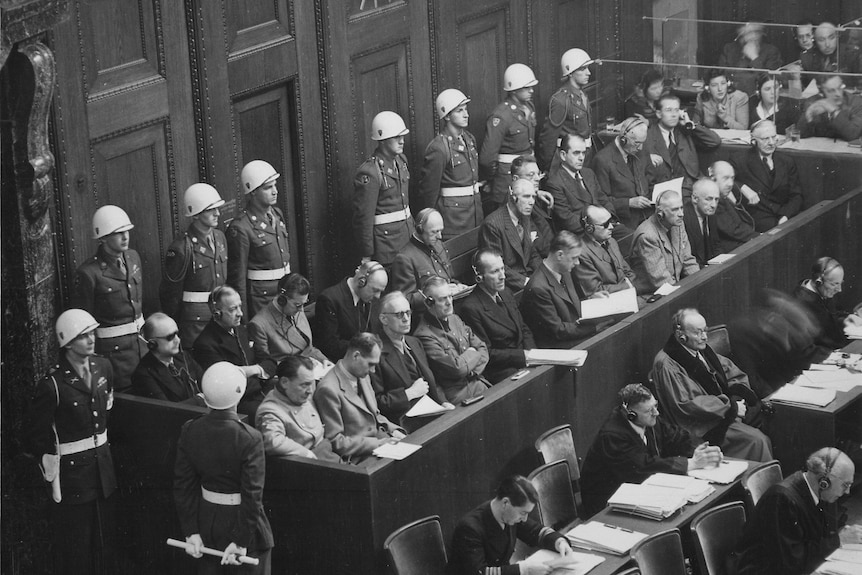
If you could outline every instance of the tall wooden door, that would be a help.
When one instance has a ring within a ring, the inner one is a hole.
[[[329,212],[333,220],[328,242],[331,247],[329,261],[344,273],[358,263],[358,252],[351,248],[351,197],[353,193],[353,175],[356,169],[376,148],[370,137],[370,121],[379,111],[390,110],[401,115],[410,130],[405,145],[411,176],[411,188],[417,184],[424,150],[434,133],[433,98],[431,84],[431,62],[429,44],[429,0],[345,0],[334,2],[322,2],[324,10],[322,39],[326,57],[326,88],[323,94],[328,162]]]
[[[62,286],[70,287],[75,268],[96,250],[97,242],[92,239],[91,216],[98,207],[115,203],[127,212],[135,226],[131,234],[131,245],[142,257],[145,312],[157,309],[162,256],[177,226],[177,192],[195,181],[197,174],[191,88],[182,3],[162,0],[78,0],[71,2],[71,17],[57,27],[54,39],[57,75],[57,85],[54,108],[54,130],[57,143],[58,212],[62,223],[58,228]]]

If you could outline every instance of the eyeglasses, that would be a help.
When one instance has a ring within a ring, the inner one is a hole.
[[[412,317],[412,310],[402,310],[404,311],[392,312],[381,312],[385,315],[391,315],[403,320],[403,319]]]
[[[595,226],[603,228],[608,228],[613,225],[615,225],[619,222],[616,218],[612,217],[603,223],[595,224],[594,223]]]
[[[162,339],[166,341],[172,341],[179,336],[179,331],[175,331],[171,333],[163,336],[152,336],[153,339]]]
[[[518,175],[526,179],[536,180],[540,180],[545,177],[545,173],[541,172],[536,172],[533,171]]]

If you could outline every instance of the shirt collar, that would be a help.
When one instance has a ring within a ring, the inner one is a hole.
[[[543,264],[557,281],[557,282],[561,283],[562,275],[557,272],[545,263],[543,261]]]
[[[815,504],[815,505],[819,505],[820,500],[819,495],[815,492],[807,478],[808,477],[803,473],[803,477],[806,484]]]
[[[669,130],[664,127],[663,127],[661,123],[657,124],[664,139],[665,143],[669,145],[670,139],[670,137],[672,130]]]
[[[346,281],[347,285],[352,297],[354,306],[357,306],[360,298],[358,294],[355,290],[353,285],[352,278],[348,278]]]
[[[636,432],[641,438],[642,439],[646,438],[645,437],[646,428],[638,425],[630,421],[628,421],[629,424]]]
[[[521,224],[520,217],[513,209],[511,202],[506,203],[508,213],[511,220],[516,227]]]
[[[623,159],[627,161],[628,155],[624,150],[621,145],[618,137],[614,139],[615,146],[618,151],[622,155]]]

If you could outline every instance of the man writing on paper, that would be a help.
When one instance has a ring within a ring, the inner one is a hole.
[[[684,428],[698,441],[705,441],[720,446],[727,456],[756,461],[768,461],[772,458],[771,443],[768,437],[748,423],[756,424],[761,406],[760,401],[749,386],[748,377],[729,359],[714,352],[707,342],[706,320],[696,309],[683,308],[672,317],[673,331],[664,347],[656,356],[650,376],[655,383],[657,396],[671,421]]]
[[[826,447],[815,452],[807,459],[804,471],[798,471],[767,490],[758,503],[752,515],[747,522],[737,548],[739,575],[799,575],[812,572],[830,553],[841,545],[862,543],[862,525],[846,526],[839,530],[839,526],[824,508],[824,503],[831,504],[849,492],[854,479],[855,465],[848,456],[836,448]]]
[[[533,484],[523,476],[516,475],[505,478],[497,489],[495,498],[480,505],[461,518],[454,529],[447,575],[541,575],[549,573],[551,569],[545,565],[528,565],[521,563],[509,564],[518,538],[529,546],[555,550],[565,557],[573,553],[564,535],[540,524],[528,516],[538,501],[538,495]]]
[[[586,456],[581,476],[581,490],[586,513],[591,516],[604,508],[608,499],[622,483],[640,483],[654,473],[684,474],[688,471],[718,465],[723,458],[721,449],[705,442],[695,447],[693,438],[686,430],[659,418],[658,402],[644,385],[638,383],[625,386],[619,393],[619,405],[614,408],[599,431]]]
[[[590,297],[599,292],[611,293],[634,288],[635,274],[624,258],[616,241],[612,236],[616,220],[605,208],[592,205],[586,208],[584,218],[583,250],[578,263],[574,270],[579,283],[586,297]]]

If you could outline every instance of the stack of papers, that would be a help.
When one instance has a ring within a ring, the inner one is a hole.
[[[684,496],[689,503],[698,503],[714,492],[715,488],[710,485],[708,481],[703,480],[683,475],[677,475],[662,473],[656,473],[645,480],[641,485],[649,485],[679,489],[683,492]]]
[[[527,565],[544,565],[552,568],[549,574],[558,575],[581,575],[585,574],[604,561],[604,557],[598,555],[575,552],[564,558],[556,552],[544,549],[541,549],[520,563]]]
[[[707,263],[709,265],[715,265],[724,263],[732,259],[736,255],[732,253],[721,254],[717,255],[710,259]]]
[[[677,192],[682,198],[682,187],[684,179],[683,177],[677,178],[655,184],[653,189],[652,200],[653,203],[657,203],[660,196],[669,191]]]
[[[840,367],[846,367],[858,371],[862,371],[862,354],[836,352],[832,352],[826,360],[824,360],[823,364],[828,365],[836,365]]]
[[[450,292],[453,298],[457,298],[468,295],[475,288],[475,284],[471,285],[467,285],[458,283],[450,283]]]
[[[664,296],[669,295],[678,290],[681,286],[676,285],[672,285],[668,283],[663,283],[653,294]]]
[[[581,320],[587,320],[619,314],[637,313],[638,309],[636,289],[632,288],[612,293],[606,298],[592,298],[581,301],[581,309],[582,307]]]
[[[623,483],[608,500],[609,507],[614,510],[658,521],[670,517],[684,506],[687,502],[685,490],[676,488],[642,484]]]
[[[817,573],[821,573],[831,575],[857,575],[862,572],[862,545],[856,544],[845,544],[827,557],[825,562],[817,569]]]
[[[627,554],[633,546],[648,536],[643,533],[594,521],[578,525],[568,532],[567,537],[571,545],[589,550],[618,555]]]
[[[313,364],[313,376],[315,380],[320,380],[334,367],[334,363],[328,360],[321,362],[311,357]]]
[[[559,365],[579,367],[584,365],[588,352],[584,350],[544,349],[532,349],[527,351],[527,365]]]
[[[688,471],[686,475],[707,481],[711,483],[728,484],[734,481],[748,469],[748,463],[745,461],[733,461],[723,460],[720,464],[713,467]]]
[[[372,453],[377,457],[401,460],[414,453],[421,448],[421,445],[407,443],[403,441],[387,443],[375,448]]]
[[[848,370],[834,366],[825,366],[827,368],[833,368],[824,370],[818,369],[806,370],[793,382],[793,384],[811,388],[828,389],[845,392],[850,390],[854,387],[862,384],[862,374],[858,373],[852,373]]]
[[[423,395],[417,402],[405,415],[408,417],[415,417],[434,416],[450,410],[445,408],[432,399],[427,395]]]
[[[737,129],[714,129],[713,131],[721,137],[722,142],[729,143],[742,143],[748,145],[751,141],[751,134],[749,130]]]
[[[836,396],[836,391],[833,389],[818,389],[790,384],[786,384],[770,396],[771,400],[786,403],[823,407],[832,402]]]
[[[845,335],[850,339],[862,339],[862,326],[847,325],[844,329]]]

